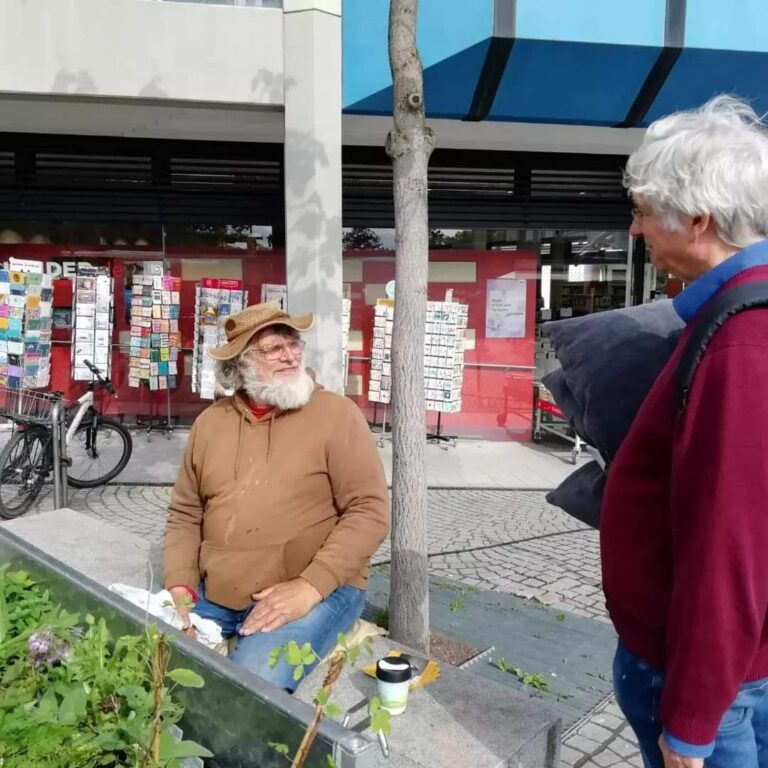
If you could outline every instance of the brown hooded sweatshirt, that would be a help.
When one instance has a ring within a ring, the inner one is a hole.
[[[306,406],[294,411],[274,411],[258,421],[239,395],[216,401],[195,420],[169,507],[164,550],[164,582],[167,587],[183,584],[195,588],[202,579],[207,599],[235,610],[249,606],[252,594],[282,581],[303,577],[325,597],[342,585],[366,588],[371,557],[389,531],[390,514],[388,495],[382,464],[366,421],[354,403],[345,397],[317,388]]]

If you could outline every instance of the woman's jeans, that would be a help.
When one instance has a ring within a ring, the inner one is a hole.
[[[348,632],[362,613],[365,602],[365,591],[349,586],[340,587],[319,603],[305,616],[269,632],[260,632],[246,636],[239,636],[238,632],[253,606],[242,610],[233,610],[208,601],[205,597],[202,583],[199,588],[199,600],[194,609],[195,613],[220,625],[225,638],[237,636],[235,649],[228,655],[232,661],[276,686],[294,693],[300,682],[293,679],[294,668],[286,663],[283,656],[274,668],[269,667],[269,656],[271,651],[293,640],[300,645],[309,643],[320,659],[335,647],[338,634]],[[304,668],[305,677],[320,662],[316,661]]]
[[[768,678],[742,685],[739,694],[722,719],[716,738],[713,754],[705,760],[705,768],[768,768]],[[662,729],[658,714],[664,682],[664,671],[641,660],[619,643],[613,666],[614,687],[618,704],[635,732],[646,768],[665,768],[658,742]]]

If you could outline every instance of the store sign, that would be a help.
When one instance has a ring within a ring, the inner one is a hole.
[[[29,259],[21,259],[11,256],[6,267],[12,270],[23,272],[40,272],[42,267],[42,271],[46,274],[52,275],[53,278],[63,278],[70,279],[74,278],[77,274],[78,269],[88,268],[91,269],[96,266],[89,262],[80,260],[63,260],[61,261],[49,260],[42,261]]]

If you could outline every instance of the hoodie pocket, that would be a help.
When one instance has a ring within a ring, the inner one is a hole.
[[[266,544],[257,548],[239,549],[226,546],[217,546],[203,541],[200,552],[199,565],[201,576],[205,584],[206,597],[216,603],[235,608],[243,608],[250,604],[252,594],[286,580],[286,571],[284,559],[284,542]]]

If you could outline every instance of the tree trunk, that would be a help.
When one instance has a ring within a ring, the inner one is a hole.
[[[426,474],[426,443],[423,351],[427,293],[428,257],[428,161],[434,146],[434,134],[425,124],[422,66],[416,44],[417,0],[391,0],[389,23],[389,55],[393,81],[394,103],[393,107],[394,127],[387,139],[387,151],[393,162],[393,183],[396,241],[396,288],[392,351],[392,397],[394,405],[393,426],[392,549],[389,629],[393,639],[423,652],[429,651],[429,580],[427,555]]]

